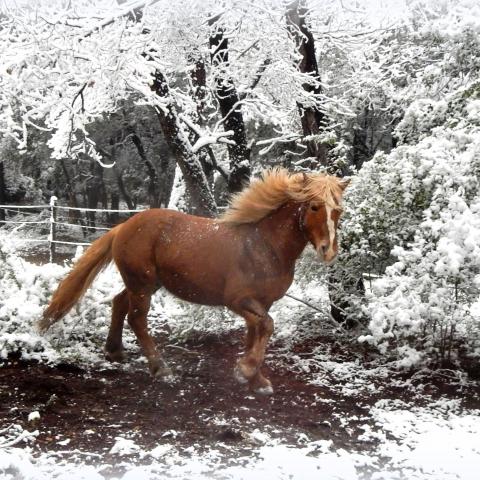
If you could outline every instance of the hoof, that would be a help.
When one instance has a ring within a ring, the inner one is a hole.
[[[268,396],[274,394],[273,388],[271,382],[260,373],[258,373],[256,377],[254,377],[250,383],[250,389],[256,394],[262,396]]]
[[[239,365],[237,365],[234,370],[234,377],[237,382],[243,385],[247,384],[248,382],[248,380],[244,375]]]
[[[167,380],[174,378],[173,373],[171,369],[164,360],[160,359],[155,359],[149,362],[149,367],[151,375],[155,378],[159,378]]]
[[[258,374],[258,366],[252,362],[247,360],[244,356],[237,361],[234,372],[235,378],[237,378],[240,383],[245,383],[249,381],[253,378]],[[244,381],[241,380],[244,379]]]
[[[268,386],[260,387],[259,387],[253,390],[255,394],[262,396],[269,396],[273,394],[274,392],[273,387],[270,385],[266,385]]]
[[[108,361],[113,362],[122,362],[126,359],[126,355],[123,349],[119,349],[121,350],[111,351],[105,350],[105,357]]]
[[[154,377],[154,380],[157,380],[163,384],[167,384],[172,385],[176,384],[178,379],[173,373],[169,373],[171,374]]]

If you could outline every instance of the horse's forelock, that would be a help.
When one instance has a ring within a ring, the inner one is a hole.
[[[331,208],[335,209],[340,208],[340,205],[343,193],[343,189],[342,180],[337,177],[323,174],[309,174],[303,190],[303,197],[301,201],[318,201],[323,202]]]

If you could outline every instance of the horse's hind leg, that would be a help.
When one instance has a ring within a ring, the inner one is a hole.
[[[105,355],[108,360],[113,361],[122,361],[124,358],[124,352],[122,340],[123,327],[125,318],[129,308],[128,292],[125,288],[123,291],[114,297],[112,304],[112,317],[108,336],[105,347]]]
[[[165,377],[170,376],[172,372],[161,356],[157,349],[153,339],[148,332],[147,321],[147,316],[150,306],[151,294],[143,293],[135,293],[129,292],[129,301],[128,322],[135,334],[148,361],[151,374],[156,377]]]

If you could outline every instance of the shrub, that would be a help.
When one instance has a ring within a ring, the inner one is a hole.
[[[366,164],[356,177],[347,196],[346,215],[343,227],[344,259],[343,268],[350,276],[358,278],[368,272],[379,277],[372,281],[365,297],[347,287],[349,314],[355,316],[365,315],[369,318],[368,332],[359,338],[377,346],[381,352],[391,354],[404,366],[425,363],[443,365],[458,362],[463,356],[480,357],[480,185],[480,106],[476,86],[472,85],[448,96],[446,100],[413,102],[397,129],[397,135],[403,143],[389,154],[380,154]]]

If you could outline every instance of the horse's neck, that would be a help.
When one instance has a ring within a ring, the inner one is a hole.
[[[257,224],[265,239],[275,250],[277,255],[281,256],[286,263],[294,262],[300,255],[304,249],[308,241],[306,236],[301,227],[303,212],[302,204],[290,202],[281,207],[277,210],[263,219]]]

